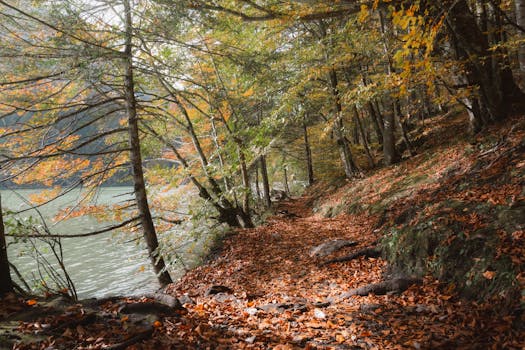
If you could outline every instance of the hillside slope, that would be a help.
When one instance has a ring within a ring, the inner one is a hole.
[[[302,197],[278,203],[275,214],[257,228],[232,232],[222,243],[219,253],[207,263],[189,272],[178,283],[168,286],[167,293],[179,298],[185,309],[162,306],[148,298],[112,298],[73,304],[61,301],[27,300],[13,294],[0,301],[0,345],[15,349],[345,349],[519,349],[525,348],[524,296],[525,278],[524,222],[525,122],[524,117],[515,117],[489,131],[483,137],[471,138],[464,133],[464,115],[453,117],[439,117],[426,124],[417,155],[397,165],[380,169],[359,179],[318,184]]]
[[[523,314],[524,264],[524,219],[525,125],[523,117],[516,117],[474,139],[457,130],[464,130],[464,116],[436,118],[428,124],[417,156],[354,181],[316,185],[304,197],[280,204],[280,214],[269,219],[266,224],[255,229],[240,231],[228,238],[219,257],[187,274],[171,291],[176,295],[187,294],[196,304],[187,304],[190,318],[203,320],[197,327],[200,335],[194,339],[198,344],[221,348],[299,348],[380,349],[399,348],[450,349],[523,348],[524,344]],[[343,248],[324,257],[310,255],[312,247],[335,239],[343,239],[358,242],[357,246]],[[369,288],[386,295],[368,294],[357,288],[387,281],[395,281],[400,276],[409,280],[401,289]],[[336,262],[366,247],[380,247],[383,258],[358,257],[347,261]],[[222,293],[214,294],[210,286],[226,286]],[[195,337],[193,332],[182,335]]]

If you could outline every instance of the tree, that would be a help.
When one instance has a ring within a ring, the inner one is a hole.
[[[8,258],[7,253],[7,246],[5,236],[5,232],[1,202],[1,197],[0,200],[0,297],[6,293],[13,291],[13,286],[11,278]]]
[[[72,185],[99,186],[120,168],[128,167],[128,153],[131,166],[138,214],[151,260],[160,283],[164,286],[172,281],[159,254],[157,235],[148,203],[143,172],[138,121],[139,117],[136,96],[134,56],[134,38],[131,7],[127,0],[120,4],[124,10],[121,25],[124,34],[113,30],[113,23],[105,28],[94,28],[91,22],[93,14],[88,11],[77,13],[74,7],[59,8],[57,12],[35,15],[2,1],[0,3],[40,30],[51,30],[45,37],[47,41],[46,45],[25,40],[22,47],[26,52],[18,53],[19,57],[30,57],[34,65],[48,67],[52,70],[61,67],[61,73],[40,74],[34,79],[18,79],[14,77],[1,83],[11,95],[3,98],[3,107],[10,113],[19,111],[28,112],[25,123],[11,122],[11,130],[3,135],[7,143],[20,145],[4,155],[3,163],[13,165],[14,178],[25,177],[17,181],[41,181],[46,185],[53,185],[61,177],[68,177],[73,172],[79,172],[79,179]],[[12,91],[25,93],[31,86],[26,83],[45,86],[40,94],[38,89],[32,89],[33,98],[21,98]],[[28,161],[37,177],[26,176]],[[30,32],[31,37],[38,41],[43,36]],[[124,146],[124,136],[127,131],[129,147]],[[44,169],[55,169],[59,174],[46,173]],[[5,46],[6,53],[18,50]],[[101,129],[89,128],[98,122]],[[95,26],[102,26],[104,21],[95,21]],[[113,6],[103,8],[115,11]],[[20,74],[28,74],[27,70],[22,70]],[[68,164],[65,170],[60,164]],[[57,80],[49,80],[56,76]]]
[[[525,1],[521,0],[515,0],[516,23],[518,26],[518,36],[521,40],[525,40]],[[518,58],[520,70],[520,75],[522,87],[525,83],[525,43],[521,42],[518,47]]]
[[[133,27],[131,6],[129,0],[123,0],[125,22],[124,23],[125,32],[124,60],[124,90],[126,105],[126,112],[128,120],[128,129],[130,149],[130,160],[132,168],[135,198],[139,212],[144,237],[152,264],[162,287],[173,282],[167,270],[163,259],[159,252],[159,247],[156,230],[153,222],[148,202],[143,172],[142,158],[141,154],[139,132],[137,107],[135,87],[133,60]]]

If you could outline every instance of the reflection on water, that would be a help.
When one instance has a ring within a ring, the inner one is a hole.
[[[66,266],[77,289],[79,298],[98,297],[113,295],[130,295],[152,291],[158,288],[157,280],[151,268],[142,240],[133,236],[127,237],[123,234],[104,233],[99,235],[80,238],[63,239],[64,257]],[[106,227],[111,223],[101,223],[87,215],[52,224],[48,219],[52,233],[67,234],[75,234],[89,232]],[[29,247],[20,243],[15,245],[9,245],[8,252],[10,261],[14,263],[24,276],[29,276],[36,271],[36,263],[31,256],[23,253]],[[128,187],[103,187],[91,204],[113,204],[132,199],[132,189]],[[52,218],[61,208],[70,207],[78,203],[80,191],[73,191],[53,202],[43,206],[39,210],[46,219]],[[0,191],[2,198],[2,208],[15,211],[29,207],[20,197],[9,191]],[[39,190],[17,190],[18,194],[26,198]],[[38,216],[35,211],[27,211],[19,214],[19,217]]]

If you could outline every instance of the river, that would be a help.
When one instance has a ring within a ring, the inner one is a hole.
[[[67,269],[76,287],[79,298],[102,297],[113,295],[132,295],[154,291],[159,287],[155,276],[150,266],[145,247],[141,240],[132,240],[136,237],[126,237],[124,233],[105,233],[100,235],[80,238],[63,239],[64,253],[64,258]],[[106,227],[112,223],[102,223],[87,215],[52,224],[51,220],[60,209],[77,204],[80,197],[80,191],[73,191],[55,201],[45,205],[39,209],[41,213],[49,223],[51,232],[61,234],[75,234],[88,232]],[[37,266],[35,260],[27,252],[29,244],[18,243],[9,246],[8,253],[10,261],[15,264],[22,274],[27,277],[36,271]],[[132,199],[132,187],[105,187],[100,189],[91,204],[112,204]],[[17,211],[29,207],[19,196],[27,198],[40,190],[16,190],[17,194],[6,190],[0,191],[3,209]],[[18,214],[19,218],[37,217],[37,213],[31,210]]]

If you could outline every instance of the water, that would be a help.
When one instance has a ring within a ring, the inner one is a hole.
[[[111,295],[131,295],[150,292],[156,290],[159,286],[150,265],[146,250],[141,239],[137,240],[135,235],[106,233],[88,237],[62,239],[65,265],[75,285],[79,298],[100,297]],[[39,209],[42,215],[49,221],[51,232],[61,234],[76,234],[88,232],[106,227],[112,223],[102,223],[87,215],[59,222],[54,224],[50,221],[60,209],[77,204],[80,197],[80,191],[73,191],[60,198],[56,201],[45,205]],[[26,253],[28,245],[20,243],[8,246],[9,259],[20,271],[25,276],[29,276],[36,271],[37,265],[35,259]],[[113,204],[132,199],[132,189],[128,187],[107,187],[101,189],[90,204]],[[2,208],[14,211],[24,209],[29,206],[13,192],[1,190]],[[15,191],[21,196],[26,198],[40,191],[23,189]],[[17,215],[21,217],[37,217],[36,211],[28,211]]]

